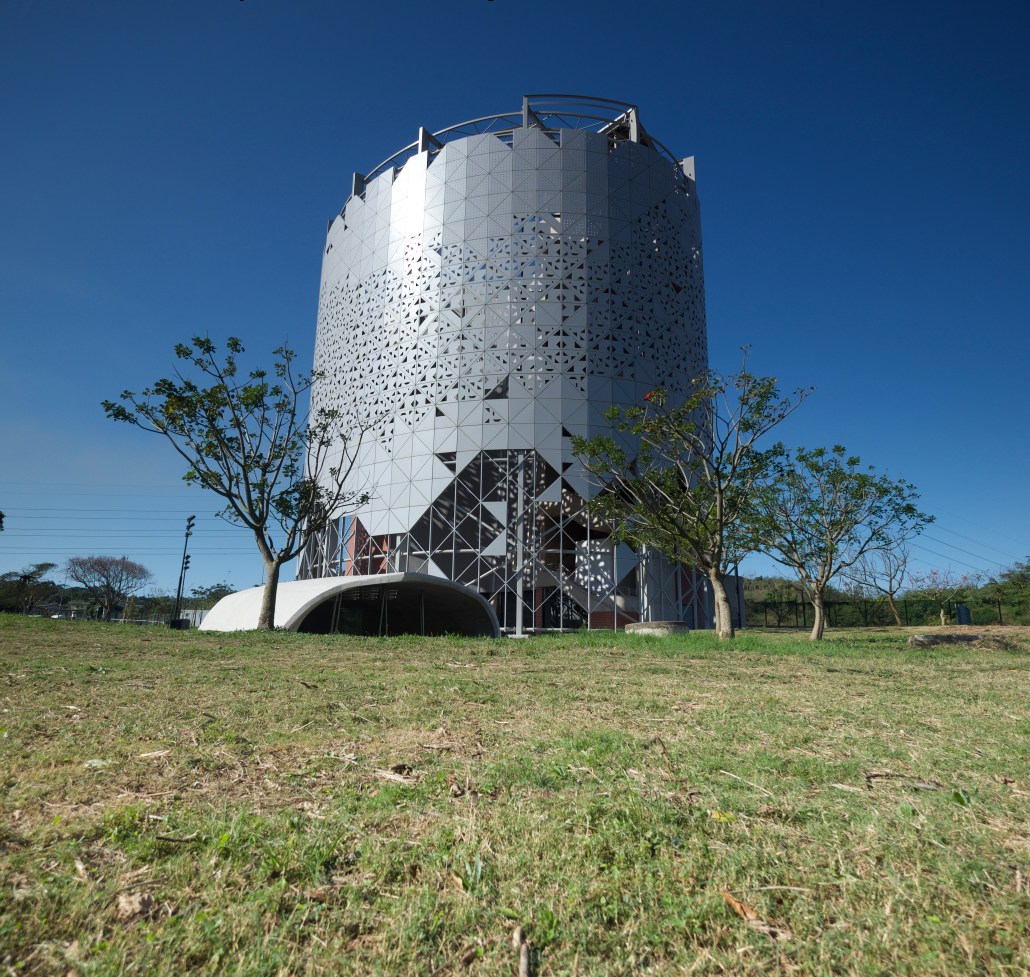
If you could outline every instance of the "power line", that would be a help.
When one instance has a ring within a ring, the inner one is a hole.
[[[981,568],[938,552],[913,542],[910,544],[911,548],[939,557],[952,563],[956,563],[978,573]],[[934,565],[924,560],[919,560],[929,566]]]
[[[185,488],[178,492],[169,492],[155,493],[147,491],[111,491],[89,492],[74,489],[65,491],[51,490],[45,490],[10,489],[0,486],[0,491],[9,496],[29,496],[33,498],[46,497],[103,498],[120,497],[140,497],[150,499],[158,498],[169,499],[182,499],[190,489]],[[194,491],[190,497],[194,499],[199,498]]]
[[[24,547],[3,548],[0,552],[0,558],[11,555],[21,555],[32,554],[40,552],[78,554],[83,548],[99,548],[98,544],[88,543],[71,545],[42,545],[30,548]],[[222,555],[256,555],[258,550],[247,548],[233,549],[220,546],[216,546],[211,548],[201,547],[196,550],[197,555],[217,556]],[[179,548],[150,547],[145,551],[132,546],[133,552],[144,553],[148,555],[174,555],[180,552]],[[123,546],[106,548],[129,548]]]
[[[1025,541],[1012,540],[1010,536],[1006,533],[1001,533],[988,528],[965,517],[947,513],[938,514],[949,520],[955,520],[966,523],[976,529],[982,534],[986,534],[1001,538],[1005,538],[1011,545],[1018,546],[1023,552],[1030,552],[1030,544]],[[945,531],[954,533],[953,529]]]
[[[165,536],[182,536],[173,529],[141,531],[130,529],[100,529],[94,530],[72,527],[67,529],[53,528],[27,529],[13,529],[5,531],[8,535],[35,538],[49,538],[65,536],[80,538],[84,537],[95,538],[130,537],[135,538],[159,538]],[[230,527],[223,529],[204,529],[204,536],[219,535],[235,535],[237,531]]]
[[[1009,560],[1016,562],[1019,558],[1013,558],[1010,550],[1003,550],[997,547],[992,546],[981,539],[974,539],[944,526],[935,524],[934,529],[945,532],[965,540],[1002,554]]]
[[[146,515],[150,518],[163,519],[181,519],[180,515],[153,516],[154,509],[97,508],[93,509],[64,508],[54,507],[30,507],[8,506],[8,514],[23,512],[49,512],[76,515],[80,513],[136,513]],[[25,516],[26,519],[57,518],[60,516]],[[84,518],[111,518],[99,516],[95,517],[81,517]],[[218,518],[213,516],[202,516],[199,518]],[[186,511],[187,506],[184,506],[182,511]]]
[[[962,548],[948,542],[929,535],[924,533],[921,538],[925,538],[983,561],[997,567],[1005,566],[998,561],[989,559],[971,551]]]
[[[93,543],[88,539],[75,539],[68,543],[57,542],[53,544],[43,543],[31,548],[25,543],[0,550],[0,559],[13,553],[36,553],[44,551],[51,553],[76,553],[86,549],[97,549],[104,546],[103,539]],[[178,548],[169,548],[159,540],[153,544],[145,540],[137,547],[123,539],[111,544],[106,549],[127,549],[131,547],[134,552],[142,552],[142,547],[146,547],[149,553],[179,553]],[[241,547],[237,549],[213,544],[207,547],[199,547],[196,552],[212,556],[238,554],[254,554],[259,550]]]
[[[65,481],[59,482],[14,481],[0,480],[0,486],[24,486],[33,487],[57,485],[63,488],[108,488],[120,490],[147,490],[153,488],[188,488],[187,484],[165,483],[139,484],[113,483],[73,483]]]

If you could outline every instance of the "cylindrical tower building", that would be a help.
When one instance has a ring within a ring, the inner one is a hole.
[[[526,96],[520,112],[484,118],[420,137],[366,176],[355,175],[351,197],[327,230],[314,365],[323,375],[313,390],[313,406],[340,409],[362,435],[350,484],[373,493],[368,505],[336,521],[302,556],[299,577],[418,572],[447,577],[487,597],[506,632],[577,626],[614,627],[640,619],[687,619],[703,627],[704,604],[691,573],[611,541],[609,529],[587,515],[584,501],[597,491],[579,469],[568,439],[611,430],[604,414],[612,404],[633,405],[658,386],[674,394],[708,366],[700,223],[692,158],[678,160],[642,128],[636,107],[608,100],[570,96]]]

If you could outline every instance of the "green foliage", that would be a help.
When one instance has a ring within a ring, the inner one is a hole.
[[[999,600],[1018,605],[1026,604],[1030,599],[1030,557],[1001,572],[996,578],[992,578],[982,589],[983,595],[986,599]]]
[[[817,611],[812,637],[821,639],[824,623],[821,613],[825,591],[831,580],[858,562],[865,554],[894,545],[917,534],[933,519],[916,508],[918,494],[911,483],[877,474],[871,466],[863,468],[859,457],[848,454],[844,446],[836,445],[831,449],[797,449],[774,460],[759,491],[753,527],[756,540],[772,557],[794,571]]]
[[[794,600],[798,597],[799,591],[795,580],[776,576],[757,576],[748,578],[741,577],[741,583],[744,595],[748,600],[761,601]]]
[[[749,623],[762,623],[772,617],[773,621],[778,627],[796,617],[796,603],[803,593],[799,588],[796,581],[779,577],[760,577],[742,579],[742,588],[746,611],[746,618]]]
[[[657,548],[673,560],[695,566],[717,583],[716,614],[728,622],[719,625],[720,634],[732,635],[725,598],[717,592],[725,572],[753,548],[748,523],[756,487],[780,452],[778,447],[762,450],[758,442],[801,404],[808,391],[799,391],[792,397],[781,396],[774,378],[757,376],[746,369],[746,356],[741,371],[725,376],[711,370],[693,379],[683,402],[670,403],[664,390],[649,392],[643,404],[627,408],[612,407],[607,415],[619,436],[573,437],[572,450],[604,490],[591,501],[591,510],[610,525],[616,538]]]
[[[924,606],[926,620],[931,623],[943,612],[946,617],[953,613],[955,603],[961,602],[969,607],[973,624],[1030,624],[1030,560],[1023,560],[985,581],[977,574],[959,574],[947,569],[935,569],[925,573],[912,575],[907,580],[906,601],[909,606]]]
[[[1023,596],[1030,594],[1030,557],[1001,573],[999,577],[999,585]]]
[[[817,587],[822,591],[831,579],[858,561],[864,554],[918,534],[932,519],[916,508],[918,494],[911,483],[876,474],[872,466],[863,469],[860,458],[848,454],[842,445],[831,448],[798,449],[774,461],[759,494],[758,514],[754,525],[756,536],[776,560],[793,569],[810,594]]]
[[[250,530],[266,565],[267,587],[261,627],[271,627],[279,566],[293,557],[341,511],[365,502],[369,495],[346,488],[346,479],[354,460],[344,416],[335,410],[319,408],[309,413],[305,404],[318,374],[305,375],[294,370],[295,351],[285,345],[275,349],[272,373],[264,369],[241,370],[238,358],[246,351],[240,340],[230,336],[223,359],[212,339],[198,336],[175,346],[175,355],[192,375],[160,379],[139,394],[126,390],[118,402],[103,401],[106,416],[164,436],[188,465],[184,480],[217,493],[226,503],[221,516]]]
[[[189,593],[189,599],[192,604],[209,608],[214,606],[222,598],[235,592],[234,588],[225,581],[214,585],[193,587]]]
[[[755,484],[767,469],[776,450],[759,451],[758,441],[797,407],[806,394],[800,391],[795,400],[781,397],[774,378],[758,377],[745,370],[724,377],[713,370],[691,380],[691,390],[681,403],[670,404],[665,390],[648,393],[644,404],[627,408],[612,407],[606,415],[623,437],[604,435],[589,439],[574,436],[571,447],[584,466],[607,488],[592,503],[595,512],[610,522],[620,537],[638,544],[653,545],[673,559],[702,568],[725,571],[747,552],[746,535],[737,531],[750,504]]]
[[[11,571],[0,575],[0,610],[28,613],[38,604],[49,599],[59,590],[59,585],[45,578],[57,565],[51,562],[40,562],[18,571]]]
[[[120,403],[105,401],[102,406],[109,417],[165,436],[189,465],[183,479],[213,491],[227,502],[222,516],[247,527],[282,561],[295,556],[312,530],[300,531],[306,525],[321,529],[334,511],[344,504],[362,502],[366,496],[345,492],[341,484],[348,470],[329,463],[329,448],[347,444],[341,416],[337,411],[320,409],[309,419],[301,403],[316,378],[294,371],[295,352],[285,344],[274,351],[273,379],[264,368],[241,374],[238,357],[246,351],[238,338],[229,337],[223,362],[219,363],[217,346],[208,337],[194,337],[190,343],[175,346],[176,358],[193,367],[198,379],[186,377],[162,378],[139,394],[123,391]],[[283,540],[277,545],[269,533],[278,526]],[[322,475],[331,476],[332,489],[320,483]]]
[[[104,620],[109,621],[116,607],[145,586],[152,578],[151,572],[144,566],[123,556],[119,557],[94,555],[70,558],[65,565],[65,572],[69,578],[78,582],[101,608]]]

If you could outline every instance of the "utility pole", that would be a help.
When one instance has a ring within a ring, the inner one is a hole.
[[[185,629],[184,623],[180,618],[182,599],[186,572],[189,566],[190,558],[187,553],[188,541],[191,535],[195,521],[195,515],[189,515],[186,524],[184,548],[174,610],[169,626],[174,629]]]

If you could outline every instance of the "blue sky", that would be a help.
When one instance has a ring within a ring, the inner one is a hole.
[[[162,590],[175,587],[186,515],[198,514],[189,585],[228,581],[238,588],[260,582],[262,564],[248,535],[214,519],[218,499],[181,485],[182,464],[161,440],[105,420],[99,402],[170,372],[173,344],[195,334],[238,335],[260,355],[286,340],[311,359],[325,223],[345,203],[353,170],[366,171],[414,139],[419,125],[432,129],[519,106],[523,92],[582,92],[637,103],[645,126],[680,156],[696,155],[702,207],[711,365],[732,371],[746,343],[754,370],[817,392],[781,431],[791,445],[844,444],[870,464],[916,483],[936,523],[919,543],[917,568],[994,571],[1030,554],[1027,429],[1030,296],[1030,73],[1025,55],[1030,15],[1020,3],[866,5],[465,0],[345,8],[341,3],[216,0],[72,3],[10,0],[0,8],[0,119],[4,145],[0,203],[0,505],[8,528],[0,537],[0,571],[90,553],[124,553],[151,567]],[[743,570],[765,572],[769,562],[754,557]]]

